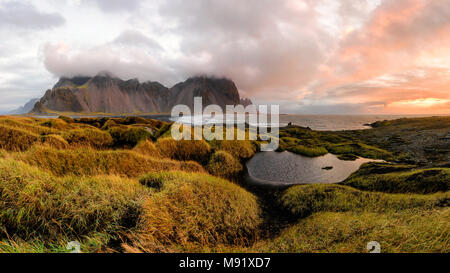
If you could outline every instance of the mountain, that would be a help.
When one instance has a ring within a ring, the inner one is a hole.
[[[32,113],[43,114],[55,111],[60,112],[76,112],[91,113],[95,112],[110,113],[154,113],[169,112],[174,105],[181,104],[187,105],[193,109],[193,97],[203,97],[203,105],[216,104],[225,107],[225,105],[235,105],[240,103],[240,97],[236,86],[231,80],[222,78],[215,78],[203,76],[190,78],[183,82],[177,84],[170,89],[157,82],[148,81],[141,83],[136,79],[122,80],[107,72],[102,72],[93,77],[79,77],[69,78],[63,77],[56,83],[52,89],[46,91],[45,95],[33,106]]]
[[[39,98],[34,98],[30,100],[25,104],[25,105],[18,108],[14,110],[7,113],[8,114],[25,114],[30,112],[33,108],[36,102],[39,101]]]

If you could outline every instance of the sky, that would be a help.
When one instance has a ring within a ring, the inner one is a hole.
[[[137,78],[141,81],[157,81],[169,87],[192,76],[201,74],[232,79],[236,84],[242,96],[250,98],[257,104],[279,104],[282,113],[315,114],[450,114],[450,1],[446,0],[248,0],[72,0],[22,1],[0,0],[0,108],[0,112],[14,109],[33,98],[42,96],[61,76],[94,75],[101,71],[108,71],[123,79]]]

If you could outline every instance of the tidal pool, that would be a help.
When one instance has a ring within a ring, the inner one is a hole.
[[[262,152],[255,155],[247,164],[247,183],[254,185],[281,186],[300,184],[329,183],[336,183],[341,182],[350,176],[353,172],[357,171],[362,164],[379,160],[360,158],[354,161],[346,161],[338,159],[335,155],[331,154],[312,158],[295,154],[290,152]]]

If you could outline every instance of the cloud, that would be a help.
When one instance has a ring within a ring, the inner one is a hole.
[[[316,72],[319,64],[324,61],[324,42],[331,40],[326,33],[316,25],[314,10],[309,5],[302,5],[297,1],[286,0],[277,2],[262,0],[246,2],[240,1],[173,1],[163,1],[158,10],[159,22],[171,22],[159,27],[176,37],[178,44],[176,54],[165,54],[157,52],[157,43],[136,31],[127,31],[120,34],[113,43],[101,45],[82,52],[55,50],[55,47],[47,47],[44,55],[46,67],[55,75],[91,73],[94,68],[105,67],[111,70],[114,74],[124,77],[129,77],[132,71],[138,71],[139,77],[146,75],[154,80],[168,81],[172,84],[181,79],[198,74],[210,74],[232,78],[239,86],[242,91],[250,95],[259,94],[263,96],[277,90],[286,91],[285,96],[307,83]],[[122,50],[114,50],[118,44],[122,45]],[[148,51],[143,49],[149,47],[154,50]],[[67,52],[70,56],[63,57]]]
[[[141,6],[141,2],[143,1],[137,0],[125,0],[127,1],[121,0],[82,0],[82,2],[89,3],[94,3],[102,10],[108,12],[117,12],[130,11],[134,11],[140,8]]]
[[[64,76],[69,77],[82,75],[85,76],[93,76],[102,71],[108,71],[119,77],[124,79],[137,78],[142,81],[153,80],[157,80],[165,84],[172,83],[171,74],[167,67],[161,64],[161,60],[157,55],[149,54],[153,48],[153,43],[151,49],[131,46],[127,46],[121,41],[117,47],[117,38],[115,41],[85,50],[77,50],[64,43],[50,44],[46,44],[43,49],[44,64],[48,71],[58,76]]]
[[[15,1],[14,2],[4,2],[0,4],[0,28],[5,27],[11,27],[11,26],[20,28],[36,30],[48,29],[61,26],[65,24],[65,20],[62,16],[57,13],[49,13],[40,11],[34,6],[28,3],[23,3]]]
[[[142,33],[138,31],[134,30],[124,30],[117,38],[116,37],[112,43],[112,44],[128,46],[142,48],[147,48],[151,50],[155,50],[158,51],[162,50],[162,48],[159,44],[159,43],[152,39],[146,36]]]
[[[439,0],[389,0],[369,1],[297,0],[199,1],[170,0],[151,2],[129,1],[80,0],[96,5],[101,8],[91,10],[98,18],[95,24],[104,26],[104,31],[98,31],[98,40],[79,42],[80,38],[52,40],[43,47],[42,55],[46,69],[56,76],[93,75],[99,71],[108,70],[124,79],[137,77],[141,80],[155,80],[169,86],[192,75],[205,74],[228,77],[234,80],[243,95],[262,101],[278,101],[291,112],[331,113],[336,111],[359,112],[392,112],[409,110],[404,105],[410,103],[410,111],[432,111],[419,106],[437,102],[432,106],[443,111],[450,96],[447,88],[450,84],[450,34],[450,6]],[[104,22],[118,17],[113,28]],[[75,14],[83,11],[86,7],[81,5]],[[77,32],[92,31],[80,27]]]

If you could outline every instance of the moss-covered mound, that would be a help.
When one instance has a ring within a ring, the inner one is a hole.
[[[426,211],[408,210],[397,212],[381,213],[365,212],[361,213],[347,212],[343,213],[331,212],[321,212],[302,220],[297,224],[283,231],[280,235],[273,239],[255,244],[252,248],[243,250],[251,252],[262,252],[313,253],[317,252],[326,253],[368,253],[367,244],[372,241],[380,242],[381,253],[424,253],[428,252],[435,253],[448,253],[450,249],[449,235],[450,225],[448,220],[450,216],[450,208]]]
[[[405,165],[396,166],[391,164],[384,164],[379,163],[375,164],[366,164],[362,166],[360,170],[353,174],[341,184],[367,191],[374,191],[392,193],[416,193],[425,194],[448,191],[450,187],[450,168],[436,168],[411,170],[411,166]]]
[[[313,213],[328,211],[332,212],[359,211],[385,212],[390,211],[398,211],[407,209],[418,208],[428,209],[436,207],[442,207],[448,205],[450,198],[450,193],[439,193],[431,195],[397,194],[388,194],[382,193],[361,191],[347,186],[319,184],[313,185],[301,185],[292,187],[285,191],[279,199],[280,206],[287,212],[296,217],[305,217]]]

